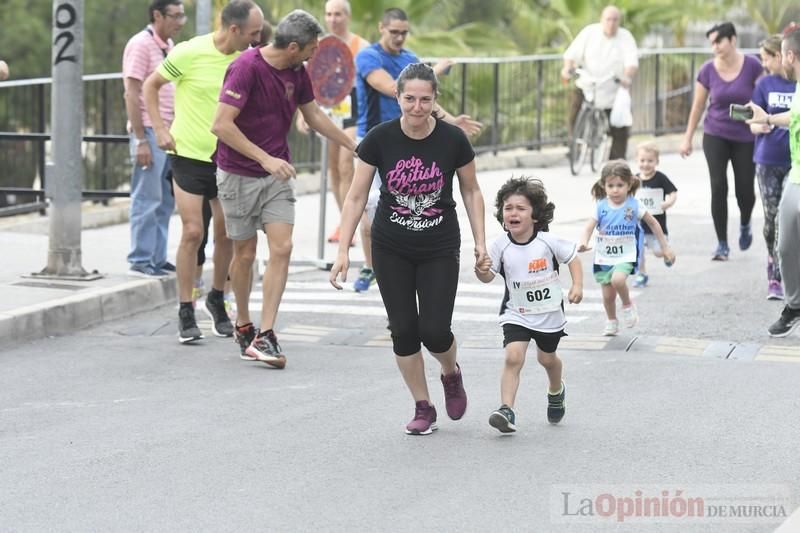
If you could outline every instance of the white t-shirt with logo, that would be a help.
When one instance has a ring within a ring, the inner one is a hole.
[[[563,306],[563,293],[555,265],[569,264],[577,255],[577,245],[573,242],[558,238],[546,232],[538,232],[530,242],[520,243],[514,242],[508,233],[497,238],[490,247],[489,254],[492,261],[491,271],[504,277],[506,287],[499,318],[500,324],[514,324],[536,331],[548,333],[562,331],[566,323]]]

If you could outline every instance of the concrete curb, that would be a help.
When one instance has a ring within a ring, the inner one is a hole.
[[[127,317],[175,301],[177,290],[176,277],[128,281],[117,285],[90,289],[85,292],[17,309],[9,313],[0,313],[0,348],[16,342],[35,339],[42,335],[51,336],[62,335],[109,321]]]

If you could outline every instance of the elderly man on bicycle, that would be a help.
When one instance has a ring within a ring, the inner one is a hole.
[[[619,9],[613,6],[607,6],[602,12],[600,22],[589,25],[582,29],[564,53],[561,76],[566,82],[570,79],[575,68],[580,66],[594,79],[606,79],[607,81],[593,88],[596,106],[610,113],[618,87],[617,82],[626,88],[630,87],[633,78],[638,68],[638,49],[632,34],[627,30],[620,27],[621,13]],[[626,158],[629,127],[610,127],[612,142],[609,159]],[[591,81],[578,78],[571,102],[569,121],[571,131],[585,97],[583,92],[589,88],[586,84]],[[615,79],[608,76],[612,71],[615,75]]]

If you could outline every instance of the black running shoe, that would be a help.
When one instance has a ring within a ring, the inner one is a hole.
[[[778,320],[771,325],[768,329],[770,336],[775,337],[784,337],[789,335],[800,323],[800,309],[792,309],[787,304],[784,308]]]
[[[212,330],[214,335],[218,337],[232,337],[234,329],[224,305],[224,297],[215,298],[210,292],[206,299],[205,306],[207,311],[212,319]]]
[[[286,356],[282,353],[281,348],[273,331],[270,330],[266,332],[262,332],[257,335],[246,349],[246,354],[252,357],[256,360],[263,362],[270,366],[281,369],[285,367],[286,363]]]
[[[552,394],[548,392],[547,397],[548,397],[547,420],[552,424],[556,424],[561,421],[565,414],[565,392],[566,388],[564,382],[562,381],[562,388],[560,394]]]
[[[496,428],[502,433],[511,433],[516,431],[515,420],[515,414],[512,408],[504,404],[500,408],[496,410],[490,415],[489,422],[491,426]]]
[[[234,331],[234,339],[238,344],[240,348],[240,358],[244,360],[253,361],[257,360],[257,358],[251,355],[246,353],[246,351],[256,336],[258,332],[254,327],[252,323],[250,323],[243,326],[237,326]]]
[[[179,311],[179,342],[183,344],[186,343],[190,343],[203,338],[203,334],[197,325],[193,308],[189,307],[187,308],[181,308]]]

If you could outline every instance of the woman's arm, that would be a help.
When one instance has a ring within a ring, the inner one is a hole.
[[[692,152],[692,140],[693,136],[706,105],[709,92],[700,82],[695,82],[695,90],[694,97],[683,142],[680,148],[680,154],[684,157],[689,156]]]
[[[354,178],[347,195],[343,203],[339,226],[340,230],[340,236],[339,247],[336,260],[330,271],[329,282],[337,289],[343,289],[336,280],[341,272],[341,282],[346,281],[349,264],[349,247],[358,223],[365,208],[376,167],[357,159]]]
[[[475,245],[475,252],[476,267],[484,262],[487,256],[485,241],[485,209],[483,197],[477,178],[475,161],[474,159],[456,171],[459,179],[459,186],[464,204],[470,224]]]

